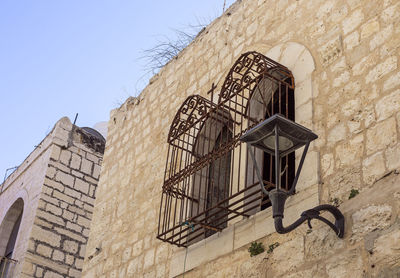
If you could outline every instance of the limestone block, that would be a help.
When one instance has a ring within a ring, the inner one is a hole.
[[[75,240],[84,243],[86,243],[87,240],[83,237],[80,235],[65,229],[57,227],[55,227],[54,230],[56,230],[59,234],[63,234],[64,236]]]
[[[347,200],[351,189],[358,188],[361,184],[361,170],[359,165],[354,165],[344,168],[344,167],[329,177],[329,179],[324,180],[329,190],[329,195],[331,199],[337,198],[340,200]]]
[[[70,175],[60,171],[58,171],[56,175],[56,181],[58,181],[65,185],[72,187],[74,182],[74,177]]]
[[[346,50],[351,50],[355,47],[359,45],[359,41],[360,41],[359,37],[359,33],[356,31],[354,31],[354,32],[346,36],[344,40],[344,45],[346,46]]]
[[[376,103],[375,108],[378,122],[379,121],[386,119],[399,111],[400,111],[400,88],[392,93],[382,98]],[[400,74],[399,77],[400,79]]]
[[[321,277],[325,277],[326,273],[325,272],[324,265],[322,264],[314,264],[312,265],[314,266],[309,269],[303,270],[296,272],[292,273],[290,272],[286,274],[283,275],[285,276],[279,276],[282,278],[308,278]]]
[[[374,82],[381,78],[385,75],[391,72],[397,68],[397,57],[393,56],[388,58],[383,62],[374,67],[366,76],[365,79],[367,84],[373,82]]]
[[[79,246],[77,242],[69,240],[65,240],[63,243],[63,250],[64,250],[70,253],[75,254],[78,252],[78,246]]]
[[[54,197],[67,203],[72,204],[74,203],[74,199],[71,197],[67,195],[56,190],[54,191],[53,192],[53,197]]]
[[[83,265],[83,260],[78,258],[76,258],[75,261],[75,267],[78,269],[82,269]]]
[[[398,144],[391,148],[389,148],[385,151],[386,161],[386,166],[389,171],[397,169],[400,169],[400,144]]]
[[[278,265],[279,271],[282,273],[289,271],[293,271],[295,269],[303,262],[304,258],[304,242],[303,237],[297,237],[282,244],[276,248],[274,250],[272,254],[273,260],[280,262]],[[290,254],[290,256],[287,255]]]
[[[43,268],[39,267],[36,267],[36,274],[35,272],[36,277],[43,277]]]
[[[78,216],[78,218],[77,223],[82,226],[88,228],[90,227],[90,224],[91,220],[81,216]]]
[[[50,245],[55,247],[59,247],[60,246],[61,236],[58,235],[51,231],[43,229],[43,228],[37,226],[33,226],[32,228],[31,237],[32,238],[35,240],[41,241],[46,243]]]
[[[135,258],[129,262],[127,269],[127,277],[135,277],[136,273],[137,275],[138,265],[140,264],[139,257],[137,257]]]
[[[97,164],[95,164],[93,170],[93,178],[95,179],[99,179],[100,174],[101,166]]]
[[[345,71],[338,76],[338,77],[333,80],[332,86],[335,88],[339,87],[344,84],[345,84],[349,81],[350,77],[350,73],[347,71]]]
[[[370,42],[370,50],[373,50],[378,46],[382,44],[391,37],[391,36],[393,32],[393,27],[394,26],[390,25],[383,29],[372,38]]]
[[[315,259],[317,260],[327,256],[330,256],[336,253],[340,249],[345,248],[345,242],[337,237],[335,233],[327,226],[324,225],[317,229],[313,229],[311,233],[305,235],[305,256],[309,259]]]
[[[70,229],[76,232],[81,233],[82,231],[82,227],[74,223],[67,221],[66,228]]]
[[[86,182],[78,178],[76,178],[74,186],[75,189],[85,194],[88,194],[89,192],[89,184]]]
[[[54,144],[51,148],[51,151],[50,158],[55,160],[59,160],[59,159],[61,152],[61,148],[59,146],[55,145]]]
[[[319,159],[319,153],[315,151],[308,151],[308,152],[304,161],[303,167],[295,190],[299,191],[303,190],[319,182],[319,166],[320,168]],[[303,149],[301,149],[300,152],[296,152],[296,169],[297,169]]]
[[[57,261],[63,262],[64,260],[64,253],[56,249],[53,252],[52,259],[56,260]]]
[[[391,89],[395,88],[395,87],[400,85],[400,71],[391,76],[384,82],[383,87],[383,91],[385,92]]]
[[[312,129],[312,116],[313,110],[312,106],[312,102],[310,99],[310,101],[298,107],[296,107],[296,112],[295,118],[296,116],[296,122],[310,129]]]
[[[352,99],[343,104],[342,108],[342,112],[345,116],[349,116],[354,115],[359,111],[361,110],[361,100],[359,99]]]
[[[358,9],[355,11],[348,17],[344,20],[343,20],[342,24],[343,32],[345,35],[349,33],[355,29],[363,21],[364,17],[364,15],[361,9]]]
[[[61,163],[63,163],[65,165],[69,165],[69,164],[71,157],[71,152],[68,150],[62,150],[60,155],[60,159]]]
[[[280,44],[276,46],[275,46],[269,50],[268,51],[265,55],[273,60],[278,61],[279,61],[281,56],[283,45],[284,44]]]
[[[143,240],[140,240],[134,244],[132,250],[132,256],[137,256],[141,254],[143,247]]]
[[[363,277],[363,264],[362,257],[358,250],[354,249],[353,250],[349,250],[334,256],[329,259],[326,264],[326,270],[328,277],[333,278],[361,277]]]
[[[375,181],[385,173],[385,163],[384,159],[383,154],[382,152],[379,152],[375,154],[365,159],[364,158],[362,170],[363,170],[363,179],[366,184],[369,185],[373,184]]]
[[[375,33],[378,31],[379,31],[380,26],[378,21],[376,19],[371,21],[370,21],[366,23],[361,26],[361,39],[362,39],[366,38]]]
[[[48,269],[45,273],[44,278],[62,278],[65,277],[57,273],[53,272],[49,270]]]
[[[68,274],[70,276],[76,278],[80,278],[82,276],[82,272],[79,270],[75,270],[77,269],[70,268]]]
[[[233,251],[234,245],[234,230],[237,228],[233,226],[229,226],[231,227],[226,228],[221,232],[219,232],[208,238],[206,238],[205,243],[204,253],[207,254],[207,261],[209,261],[217,258],[221,256],[229,253]]]
[[[67,187],[64,189],[64,193],[67,195],[72,197],[76,199],[80,199],[81,197],[81,193]],[[73,203],[73,200],[72,200],[68,198],[66,199],[69,199],[65,202],[69,203]]]
[[[351,140],[338,144],[335,150],[336,152],[336,166],[337,168],[341,168],[343,166],[350,166],[354,164],[359,163],[362,156],[363,156],[364,142],[363,134],[360,134],[351,139]]]
[[[291,68],[293,76],[294,75],[296,82],[301,83],[311,77],[312,72],[315,70],[315,65],[314,60],[311,54],[308,50],[304,48],[304,51],[299,55],[301,56],[296,57],[295,63],[292,69]],[[284,54],[282,54],[282,59],[284,58]]]
[[[346,138],[346,135],[347,133],[345,124],[341,122],[342,123],[339,123],[330,130],[327,137],[328,143],[335,143],[342,140]]]
[[[267,209],[257,213],[253,218],[254,218],[254,235],[252,239],[253,240],[261,239],[262,238],[266,236],[275,232],[274,219],[273,221],[272,214],[272,209],[269,208]]]
[[[396,123],[394,116],[381,122],[375,125],[374,127],[367,129],[366,140],[367,138],[366,145],[367,154],[371,154],[375,152],[383,149],[394,144],[397,140]]]
[[[53,249],[45,245],[41,244],[40,243],[37,247],[36,251],[37,253],[46,257],[49,257],[50,259]]]
[[[352,230],[351,240],[353,241],[358,240],[366,235],[371,232],[377,230],[382,230],[390,226],[390,224],[392,213],[392,207],[386,204],[382,205],[371,205],[363,208],[353,213],[352,218],[353,223]]]
[[[54,223],[60,225],[65,225],[64,220],[61,218],[47,212],[42,210],[37,210],[37,217],[38,217],[47,221],[47,222]]]
[[[290,43],[286,43],[283,49],[283,50],[280,62],[282,64],[289,68],[293,68],[296,62],[304,51],[305,47],[302,45],[297,43],[289,42]]]
[[[53,179],[54,178],[57,171],[57,169],[53,167],[50,167],[47,169],[46,176],[47,177],[51,179]]]
[[[57,182],[53,180],[51,180],[47,178],[45,178],[44,184],[54,189],[56,189],[61,192],[65,191],[64,190],[64,185],[59,182]]]
[[[163,263],[162,265],[157,265],[156,270],[156,278],[162,278],[166,277],[166,267]]]
[[[392,231],[377,238],[374,242],[373,252],[371,260],[375,265],[382,268],[384,264],[391,266],[396,265],[398,268],[400,261],[400,230],[396,229],[397,230]]]
[[[322,177],[324,177],[328,176],[332,174],[334,169],[334,158],[332,153],[327,153],[329,154],[325,154],[322,156],[321,163]]]
[[[71,161],[70,162],[70,166],[71,168],[79,170],[80,168],[81,161],[81,157],[78,155],[74,153],[72,153]]]
[[[295,103],[297,107],[299,107],[304,104],[311,100],[312,96],[311,91],[312,93],[312,80],[310,79],[306,79],[306,80],[298,84],[297,82],[296,84]]]
[[[81,165],[81,171],[89,175],[91,175],[92,171],[93,162],[88,160],[84,158],[82,158]]]
[[[48,203],[46,206],[46,211],[47,211],[55,215],[56,215],[60,216],[62,213],[62,209],[58,207]]]
[[[371,67],[376,65],[377,63],[378,58],[376,54],[374,53],[364,57],[352,67],[352,72],[354,76],[358,76],[364,74],[365,71]]]
[[[331,71],[334,72],[338,73],[343,72],[346,68],[347,70],[347,65],[345,57],[343,55],[343,57],[339,59],[339,60],[335,65],[331,66]],[[296,89],[296,94],[297,92],[297,87]]]
[[[241,221],[237,223],[235,223],[235,231],[233,243],[234,245],[234,249],[237,249],[255,240],[256,240],[254,230],[255,230],[255,226],[254,217],[253,217],[249,219],[244,219]]]
[[[144,261],[143,265],[144,269],[148,269],[150,267],[154,265],[154,259],[155,249],[153,248],[149,250],[148,250],[145,252]]]

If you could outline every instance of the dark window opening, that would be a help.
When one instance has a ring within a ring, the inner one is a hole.
[[[265,120],[266,119],[275,114],[278,113],[283,115],[287,118],[294,121],[295,119],[294,90],[290,88],[281,84],[274,94],[272,98],[267,107],[267,111],[265,116]],[[281,188],[289,191],[292,186],[295,176],[295,153],[292,153],[282,158],[281,165]],[[262,174],[264,180],[275,184],[275,162],[274,157],[267,153],[264,153],[263,158],[263,170]],[[263,196],[261,204],[261,211],[271,206],[270,200],[267,196]],[[272,191],[272,188],[267,189]]]
[[[231,151],[221,157],[216,159],[210,164],[208,176],[209,176],[207,191],[206,206],[206,218],[208,218],[208,224],[219,229],[224,229],[227,225],[227,215],[225,212],[213,207],[216,207],[219,202],[228,198],[229,192],[230,179],[231,157]],[[213,149],[216,150],[232,139],[232,135],[227,126],[224,126],[218,136]],[[217,231],[209,229],[205,231],[205,237],[211,236]],[[228,201],[224,201],[221,206],[226,206]]]

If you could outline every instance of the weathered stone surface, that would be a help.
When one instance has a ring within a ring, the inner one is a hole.
[[[384,261],[388,263],[388,265],[392,267],[397,266],[397,271],[400,264],[400,230],[396,229],[396,230],[390,232],[382,235],[375,240],[374,244],[373,253],[371,257],[371,261],[378,269],[382,269],[385,267],[380,266],[381,262]]]
[[[318,134],[319,138],[311,147],[306,159],[313,161],[305,166],[300,176],[310,187],[299,186],[296,194],[287,201],[285,224],[292,223],[302,211],[326,202],[339,204],[346,218],[346,232],[344,240],[338,239],[326,225],[313,224],[314,230],[308,234],[306,223],[289,234],[279,235],[275,232],[270,208],[247,219],[240,217],[229,222],[228,229],[233,229],[231,242],[216,235],[198,243],[202,248],[188,249],[185,277],[347,277],[380,276],[371,271],[372,256],[365,250],[365,240],[372,242],[391,229],[395,230],[393,223],[373,216],[373,227],[369,228],[358,211],[370,204],[377,207],[392,206],[391,220],[396,221],[398,210],[393,194],[380,194],[392,176],[381,178],[390,171],[395,170],[400,123],[400,113],[386,104],[386,97],[396,91],[399,55],[398,4],[391,0],[368,1],[357,0],[297,1],[260,1],[243,0],[235,4],[229,12],[218,19],[175,59],[160,71],[134,103],[130,101],[111,113],[106,154],[100,179],[99,194],[93,208],[93,220],[87,253],[94,254],[97,247],[101,246],[102,251],[91,259],[86,258],[84,277],[180,277],[184,270],[185,250],[156,240],[158,208],[167,151],[166,139],[174,116],[187,95],[196,94],[209,98],[207,92],[212,81],[218,86],[212,99],[218,103],[218,93],[235,59],[243,52],[257,50],[289,68],[294,75],[295,89],[295,120]],[[247,250],[250,240],[262,241],[266,248],[275,241],[282,244],[271,253],[266,253],[250,258]],[[88,203],[85,195],[75,206],[76,214],[89,212],[82,203]],[[351,189],[358,189],[360,194],[349,200]],[[391,269],[390,264],[382,260],[375,264]],[[379,223],[390,223],[384,229],[376,228]],[[93,166],[93,175],[97,177],[99,169]],[[92,180],[82,177],[85,182],[92,183]],[[239,181],[237,185],[241,188],[244,184]],[[304,194],[312,189],[313,194]],[[372,197],[379,199],[372,203]]]
[[[397,112],[400,111],[400,89],[382,98],[376,103],[375,107],[377,118],[378,121],[386,119],[393,115]],[[400,76],[399,74],[399,78],[400,80]]]
[[[43,256],[47,257],[51,257],[51,256],[53,249],[45,245],[41,244],[40,243],[37,247],[37,253]]]
[[[338,144],[335,150],[336,150],[336,168],[340,168],[344,166],[348,166],[358,163],[356,162],[360,162],[360,158],[362,157],[363,153],[364,146],[363,141],[364,139],[362,134],[356,136],[350,140],[342,144]]]
[[[342,26],[344,34],[346,34],[352,31],[361,23],[364,18],[364,15],[361,9],[357,9],[359,10],[354,11],[351,15],[342,22]]]
[[[367,154],[371,154],[375,152],[383,149],[394,144],[397,138],[396,123],[395,119],[393,117],[376,124],[374,127],[368,129],[366,136],[367,141],[366,142],[366,146]]]
[[[78,178],[75,179],[74,189],[75,189],[85,194],[88,194],[89,192],[89,184],[86,182]]]
[[[391,76],[384,82],[383,86],[383,90],[386,91],[390,90],[391,89],[395,88],[395,87],[400,85],[400,71]]]
[[[77,242],[68,240],[65,240],[63,243],[63,250],[67,251],[67,252],[75,254],[78,250],[78,246],[79,246]]]
[[[365,78],[367,83],[375,82],[376,81],[384,76],[397,68],[397,58],[396,56],[392,56],[387,59],[381,63],[379,64],[370,71],[368,73]]]
[[[338,239],[335,233],[327,226],[322,227],[314,230],[310,233],[305,236],[305,255],[308,260],[317,260],[335,254],[339,250],[345,248],[345,243],[342,239]]]
[[[366,184],[369,185],[373,184],[374,182],[384,174],[385,170],[385,164],[383,154],[382,152],[379,152],[373,155],[372,155],[364,160],[362,169],[363,173],[363,179]]]
[[[376,230],[382,230],[390,226],[390,224],[392,213],[392,208],[388,205],[382,205],[378,206],[374,205],[370,205],[359,210],[352,215],[353,226],[352,229],[352,235],[351,239],[356,240],[367,235],[369,233]]]
[[[357,277],[362,277],[363,273],[363,261],[361,256],[359,252],[355,249],[351,250],[338,254],[340,255],[332,256],[328,261],[326,265],[326,270],[328,277],[333,278]]]

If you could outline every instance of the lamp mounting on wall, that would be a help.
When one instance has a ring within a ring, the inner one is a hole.
[[[333,206],[326,204],[320,205],[303,212],[298,220],[286,227],[283,226],[282,220],[284,216],[284,207],[286,200],[289,196],[294,194],[296,185],[309,147],[310,142],[318,138],[318,136],[308,129],[278,114],[275,114],[248,131],[239,139],[247,143],[248,151],[255,166],[256,173],[258,177],[261,187],[263,193],[268,196],[271,202],[276,232],[283,234],[290,232],[306,221],[308,221],[308,225],[311,229],[311,220],[316,219],[323,222],[333,229],[339,238],[343,238],[344,234],[344,217],[340,210]],[[304,150],[290,191],[285,191],[281,189],[281,158],[304,146]],[[275,183],[276,187],[270,191],[266,190],[254,153],[250,146],[258,148],[274,156],[275,158]],[[335,218],[335,224],[320,215],[321,211],[329,211]]]

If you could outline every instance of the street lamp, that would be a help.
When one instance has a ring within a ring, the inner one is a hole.
[[[286,199],[295,192],[295,187],[304,162],[305,157],[311,141],[315,140],[318,136],[308,129],[278,114],[275,114],[248,131],[239,139],[247,144],[248,150],[254,165],[261,187],[263,193],[268,196],[271,202],[275,227],[276,231],[281,234],[287,233],[293,230],[307,220],[311,230],[311,219],[317,219],[323,222],[333,229],[339,238],[343,238],[344,234],[344,217],[340,210],[333,206],[326,204],[317,206],[302,213],[299,219],[287,227],[283,227],[284,207]],[[275,180],[276,188],[270,191],[265,189],[263,180],[253,152],[251,146],[258,148],[270,154],[275,157]],[[304,146],[303,152],[292,186],[288,192],[281,189],[281,158],[293,152],[297,149]],[[320,215],[321,211],[329,211],[335,218],[335,224]]]

